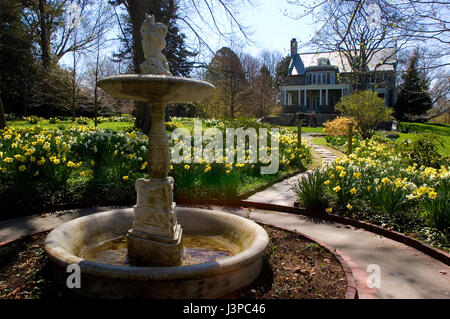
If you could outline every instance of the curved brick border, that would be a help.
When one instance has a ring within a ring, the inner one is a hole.
[[[294,233],[298,235],[302,238],[308,241],[318,244],[330,252],[337,260],[341,266],[345,274],[347,282],[347,286],[345,295],[344,299],[358,299],[358,292],[356,287],[356,283],[351,268],[344,258],[347,257],[342,255],[339,251],[332,248],[327,245],[312,238],[298,231],[295,231],[287,228],[276,226],[271,224],[268,226],[275,228],[281,229],[288,232]]]
[[[181,204],[202,205],[211,205],[235,207],[248,207],[252,208],[290,213],[326,220],[363,229],[396,241],[420,251],[425,254],[450,266],[450,254],[434,247],[421,241],[417,240],[398,232],[389,230],[377,225],[362,221],[334,214],[328,214],[304,208],[263,203],[240,200],[216,200],[194,201],[184,201],[177,203]]]

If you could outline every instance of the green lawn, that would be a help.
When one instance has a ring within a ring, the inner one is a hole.
[[[398,130],[400,131],[407,130],[411,132],[428,133],[434,133],[439,135],[450,136],[450,125],[439,123],[418,123],[404,122],[400,122],[398,125]]]
[[[436,134],[432,136],[435,138],[439,153],[445,156],[450,156],[450,135],[440,135]],[[397,139],[398,142],[402,142],[408,140],[412,142],[413,141],[418,139],[423,133],[397,133],[401,136]]]
[[[36,124],[31,124],[26,121],[8,121],[6,125],[16,128],[23,128],[36,127],[52,129],[65,129],[74,126],[78,127],[83,126],[87,127],[89,126],[93,126],[93,124],[88,125],[84,125],[75,123],[70,120],[59,121],[58,123],[52,124],[49,123],[47,119],[39,122]],[[134,127],[134,122],[103,122],[98,124],[98,127],[104,129],[122,130],[129,129]]]
[[[302,133],[323,133],[323,127],[302,127]],[[285,128],[292,130],[293,132],[297,132],[298,128],[297,126],[290,126],[286,127],[282,127]]]

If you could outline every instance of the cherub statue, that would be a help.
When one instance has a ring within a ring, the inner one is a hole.
[[[167,26],[161,23],[156,23],[153,15],[146,14],[146,18],[141,27],[142,45],[146,61],[140,65],[141,72],[144,74],[148,74],[171,75],[166,57],[160,51],[165,48],[166,44],[165,37],[168,31]]]

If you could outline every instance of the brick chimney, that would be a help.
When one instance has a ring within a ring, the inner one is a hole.
[[[291,57],[294,57],[298,52],[298,44],[296,39],[294,37],[291,41]]]

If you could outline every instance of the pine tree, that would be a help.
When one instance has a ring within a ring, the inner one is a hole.
[[[417,66],[419,57],[417,51],[415,51],[410,59],[408,68],[402,78],[402,83],[400,87],[399,93],[395,107],[395,115],[398,120],[408,120],[409,115],[420,115],[432,108],[432,100],[429,91],[429,81],[424,73],[419,71]]]

